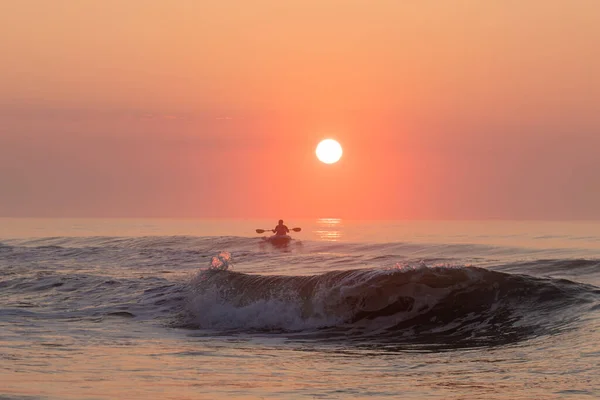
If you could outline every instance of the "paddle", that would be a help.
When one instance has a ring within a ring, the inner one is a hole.
[[[267,231],[273,231],[270,229],[256,229],[256,233],[261,234]],[[302,231],[300,230],[302,229],[298,227],[296,228],[291,229],[291,231],[298,232]]]

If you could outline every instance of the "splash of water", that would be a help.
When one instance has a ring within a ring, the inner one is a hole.
[[[232,257],[230,253],[225,251],[221,251],[218,255],[212,257],[209,266],[209,270],[227,270],[234,265],[231,264],[233,263]]]

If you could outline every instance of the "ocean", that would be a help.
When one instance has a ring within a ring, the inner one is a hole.
[[[273,246],[254,230],[273,228],[277,220],[64,219],[0,219],[0,399],[357,399],[376,398],[429,399],[600,399],[600,222],[478,221],[349,221],[332,218],[312,220],[286,220],[287,226],[303,228],[287,246]]]

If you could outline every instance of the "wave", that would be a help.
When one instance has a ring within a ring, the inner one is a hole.
[[[599,260],[562,258],[513,262],[513,258],[505,259],[508,248],[473,245],[433,245],[402,243],[330,243],[305,241],[303,247],[287,253],[269,248],[261,249],[262,238],[225,237],[157,236],[153,237],[63,237],[3,240],[0,246],[0,311],[22,309],[50,318],[92,318],[133,316],[133,320],[154,319],[179,327],[218,331],[283,333],[288,337],[316,337],[326,340],[388,341],[394,343],[462,344],[507,343],[572,328],[583,314],[598,311],[599,293],[597,287],[558,278],[597,283]],[[227,253],[210,258],[225,247],[241,258],[252,274],[230,271]],[[532,251],[522,258],[556,257],[555,253]],[[470,262],[486,265],[488,269],[460,266]],[[211,268],[196,274],[198,267],[210,260]],[[406,263],[395,268],[381,268],[399,261]],[[454,267],[430,265],[441,262],[458,265]],[[310,271],[318,275],[296,276]],[[272,271],[285,275],[265,275]],[[409,263],[424,261],[415,267]]]
[[[530,261],[525,261],[498,265],[493,268],[508,272],[528,272],[542,274],[559,274],[582,275],[594,275],[600,271],[600,260],[593,259],[572,258],[574,259],[538,259]]]
[[[155,276],[133,278],[115,277],[84,273],[66,273],[55,271],[39,271],[26,274],[6,274],[0,281],[0,316],[12,316],[26,314],[30,317],[38,319],[70,321],[79,320],[91,320],[97,322],[109,317],[134,317],[138,320],[153,320],[159,318],[169,318],[181,308],[184,297],[185,288],[179,283]]]
[[[32,318],[60,320],[109,320],[116,317],[134,320],[160,321],[170,326],[200,330],[209,334],[254,333],[283,335],[290,339],[328,340],[416,346],[456,347],[505,344],[575,328],[578,320],[600,310],[600,291],[597,287],[562,279],[538,278],[475,267],[407,265],[384,269],[339,270],[311,276],[292,276],[248,274],[229,270],[231,258],[227,252],[211,259],[209,269],[185,276],[106,275],[82,271],[78,273],[53,270],[3,271],[0,281],[0,315],[10,318],[26,315]],[[573,262],[577,265],[589,267],[588,262]]]
[[[114,263],[121,264],[123,260],[136,258],[136,263],[141,259],[172,259],[174,263],[185,262],[190,263],[201,256],[207,258],[225,248],[238,256],[242,254],[254,254],[258,257],[250,261],[260,261],[266,252],[276,257],[285,251],[275,249],[265,243],[262,237],[217,236],[155,236],[131,237],[89,236],[91,237],[52,237],[21,239],[7,239],[0,243],[0,263],[4,257],[15,261],[27,261],[35,259],[55,257],[67,257],[78,258],[83,261],[98,260],[102,261],[109,260]],[[398,261],[411,262],[424,260],[430,264],[437,262],[458,262],[464,264],[475,263],[481,266],[489,266],[501,262],[516,262],[526,259],[538,259],[545,258],[566,259],[576,257],[596,257],[597,252],[581,251],[574,249],[533,249],[473,244],[391,242],[387,243],[349,242],[330,242],[303,240],[298,240],[294,242],[302,246],[290,246],[286,251],[304,255],[307,262],[318,261],[324,255],[340,258],[345,257],[346,268],[368,265],[374,267],[392,265]]]
[[[109,249],[114,248],[119,248],[142,249],[147,248],[151,249],[158,248],[202,248],[207,247],[236,248],[257,243],[262,238],[253,238],[233,236],[190,236],[176,235],[174,236],[142,236],[138,237],[118,236],[96,236],[74,237],[65,236],[32,238],[22,239],[12,239],[4,240],[0,245],[0,249],[8,250],[11,248],[37,248],[41,249],[45,248],[49,249],[72,248],[84,248],[88,247]]]
[[[567,329],[577,318],[579,312],[591,311],[600,298],[600,288],[564,280],[535,278],[525,275],[515,275],[473,267],[417,267],[403,266],[390,269],[368,269],[330,272],[312,276],[270,276],[246,274],[222,269],[210,269],[200,272],[191,282],[184,313],[178,325],[190,328],[243,332],[275,332],[330,339],[373,340],[393,342],[457,345],[503,344]]]

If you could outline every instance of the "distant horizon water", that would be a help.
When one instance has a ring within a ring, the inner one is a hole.
[[[423,243],[468,244],[545,249],[550,248],[557,250],[563,249],[575,255],[580,251],[581,255],[600,254],[600,222],[592,221],[521,221],[499,220],[389,220],[385,221],[367,220],[349,220],[338,218],[290,219],[284,221],[290,228],[299,227],[303,230],[292,235],[297,239],[314,241],[388,243],[394,242]],[[10,238],[47,237],[122,236],[126,237],[153,236],[188,236],[211,237],[230,236],[256,238],[270,234],[256,234],[255,229],[273,229],[278,219],[172,218],[0,218],[0,240]]]

